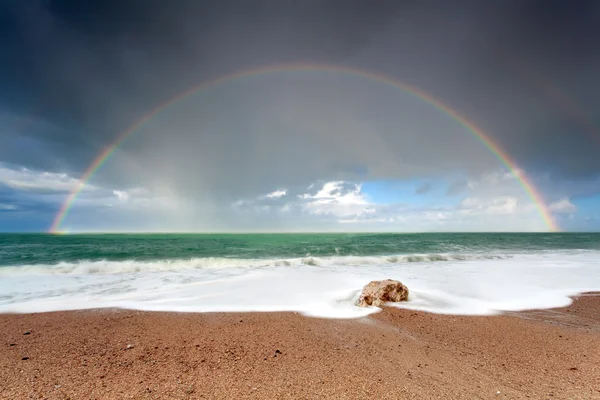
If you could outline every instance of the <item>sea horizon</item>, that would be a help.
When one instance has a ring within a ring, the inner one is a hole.
[[[36,234],[45,235],[102,235],[121,234],[125,235],[132,234],[141,234],[152,235],[156,234],[195,235],[204,235],[229,234],[233,235],[260,234],[362,234],[392,234],[397,235],[410,234],[587,234],[600,233],[600,230],[548,231],[515,231],[511,230],[507,231],[501,231],[485,230],[479,231],[475,230],[469,231],[438,230],[434,231],[383,231],[379,230],[369,231],[312,231],[309,230],[305,231],[87,231],[65,232],[29,231],[0,231],[0,235]]]

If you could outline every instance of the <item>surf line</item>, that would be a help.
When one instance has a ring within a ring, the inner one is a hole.
[[[117,148],[131,135],[150,122],[157,115],[183,100],[197,93],[232,81],[254,76],[285,72],[299,72],[303,71],[326,72],[371,80],[394,87],[404,92],[442,112],[454,120],[489,150],[514,177],[534,204],[544,223],[550,231],[558,231],[559,229],[541,194],[510,157],[491,137],[464,116],[432,95],[418,88],[384,75],[351,67],[322,64],[310,64],[294,63],[288,64],[269,65],[225,75],[196,85],[160,104],[131,125],[115,139],[112,143],[105,147],[84,172],[73,189],[68,195],[55,217],[48,231],[52,233],[61,233],[60,228],[86,184],[107,161]]]

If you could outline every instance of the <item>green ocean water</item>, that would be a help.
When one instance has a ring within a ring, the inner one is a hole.
[[[429,261],[436,261],[435,255],[501,254],[528,253],[563,250],[600,250],[600,233],[428,233],[424,234],[105,234],[83,235],[9,234],[0,234],[0,267],[100,260],[113,261],[133,260],[142,261],[165,260],[180,260],[202,258],[259,259],[279,259],[307,257],[419,255],[429,255]]]

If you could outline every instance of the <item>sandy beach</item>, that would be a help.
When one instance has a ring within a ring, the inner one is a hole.
[[[168,313],[109,310],[0,315],[0,399],[199,399],[203,398],[310,399],[334,398],[339,399],[374,398],[399,399],[488,399],[497,398],[600,399],[600,295],[591,293],[577,298],[571,306],[559,309],[522,312],[489,317],[448,316],[389,308],[363,319],[337,320],[310,318],[294,313]]]

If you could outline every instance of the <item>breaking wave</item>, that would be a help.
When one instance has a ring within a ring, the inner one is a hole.
[[[552,252],[496,254],[423,254],[384,256],[341,256],[261,259],[201,258],[142,261],[83,261],[52,264],[0,267],[0,312],[38,312],[113,307],[143,310],[189,312],[250,312],[291,311],[324,318],[356,318],[377,312],[379,308],[358,308],[354,303],[362,287],[371,280],[391,278],[401,280],[410,289],[409,302],[398,303],[398,307],[445,314],[488,315],[506,311],[558,307],[570,304],[570,296],[583,292],[600,290],[600,251],[561,250]]]
[[[211,257],[186,259],[167,259],[148,261],[131,260],[117,261],[99,260],[95,261],[85,260],[74,262],[62,262],[55,264],[38,264],[0,267],[0,276],[40,274],[44,275],[67,274],[112,274],[146,272],[158,272],[200,270],[205,269],[290,267],[299,266],[332,267],[344,267],[378,265],[388,265],[412,263],[448,262],[501,259],[511,258],[511,255],[489,254],[437,254],[422,254],[379,256],[341,256],[315,257],[309,256],[298,258],[247,259],[219,257]]]

